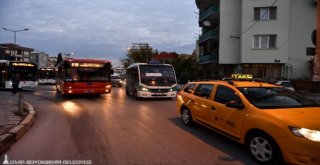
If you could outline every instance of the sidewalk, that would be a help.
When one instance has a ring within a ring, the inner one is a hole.
[[[15,112],[18,112],[19,108],[19,94],[15,95],[12,96],[10,90],[0,90],[0,155],[6,151],[12,144],[23,136],[31,127],[35,119],[35,112],[32,105],[25,101],[24,102],[24,109],[27,113],[26,115],[22,116],[17,115]]]

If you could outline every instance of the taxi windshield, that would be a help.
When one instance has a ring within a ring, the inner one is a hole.
[[[238,87],[238,88],[244,95],[247,99],[251,103],[258,108],[264,109],[283,108],[288,108],[307,107],[319,107],[320,105],[317,104],[308,99],[301,96],[297,94],[296,93],[286,89],[277,87]]]

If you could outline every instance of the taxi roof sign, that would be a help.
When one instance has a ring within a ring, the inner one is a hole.
[[[231,77],[233,79],[253,79],[253,75],[249,74],[232,74]]]

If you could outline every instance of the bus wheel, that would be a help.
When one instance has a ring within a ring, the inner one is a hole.
[[[126,85],[126,90],[125,91],[127,96],[129,96],[129,90],[127,86]]]
[[[135,99],[139,99],[138,96],[137,90],[135,88],[134,95]]]

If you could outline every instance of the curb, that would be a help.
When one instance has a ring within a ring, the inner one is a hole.
[[[11,145],[22,137],[32,126],[35,120],[35,112],[34,108],[30,103],[26,102],[24,102],[24,103],[26,107],[29,112],[27,116],[23,119],[21,123],[13,128],[7,133],[5,134],[0,136],[0,155],[4,153],[7,149],[9,149]]]

